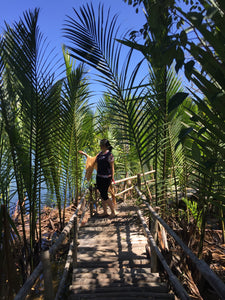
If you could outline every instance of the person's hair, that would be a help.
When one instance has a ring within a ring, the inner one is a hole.
[[[102,139],[100,142],[100,147],[101,145],[104,146],[111,152],[113,148],[110,143],[107,139]]]

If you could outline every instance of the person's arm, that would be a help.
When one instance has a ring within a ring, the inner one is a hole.
[[[84,152],[80,150],[78,152],[83,155],[87,157],[88,155]]]

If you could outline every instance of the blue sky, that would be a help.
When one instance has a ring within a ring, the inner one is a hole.
[[[98,6],[99,3],[104,3],[105,8],[111,7],[112,13],[117,13],[119,16],[119,22],[121,23],[121,27],[125,30],[132,28],[135,29],[140,25],[141,26],[144,22],[144,17],[142,12],[138,14],[135,13],[135,9],[131,6],[130,6],[122,0],[109,0],[105,1],[93,0],[92,1],[88,0],[54,0],[7,0],[5,1],[1,1],[0,10],[0,24],[1,32],[4,25],[4,20],[8,23],[12,22],[19,19],[19,18],[25,10],[34,8],[39,6],[40,10],[40,15],[39,22],[41,30],[46,34],[52,44],[58,46],[62,41],[62,26],[67,15],[73,15],[73,6],[76,10],[83,4],[92,2],[94,6]]]
[[[25,10],[32,9],[36,7],[40,7],[39,22],[40,29],[49,43],[49,49],[55,48],[56,52],[62,57],[62,44],[66,42],[63,37],[62,28],[67,15],[74,17],[73,7],[77,10],[84,4],[92,2],[95,8],[99,3],[103,3],[106,9],[110,8],[113,15],[118,13],[118,24],[120,24],[121,32],[125,32],[129,29],[134,30],[139,30],[145,21],[144,13],[140,10],[138,14],[135,13],[135,9],[122,0],[109,0],[105,1],[93,0],[92,1],[88,0],[84,1],[80,0],[30,0],[2,0],[0,7],[0,33],[3,33],[4,21],[10,24],[19,20]],[[94,90],[101,90],[100,86],[96,85]]]
[[[87,3],[92,2],[93,6],[97,8],[99,3],[103,3],[106,10],[110,7],[112,15],[117,14],[118,16],[118,23],[123,33],[129,30],[139,30],[145,22],[144,12],[140,9],[138,14],[136,14],[135,9],[122,0],[54,0],[2,0],[0,7],[0,35],[3,31],[5,21],[10,24],[22,17],[24,11],[37,7],[40,8],[39,21],[39,26],[41,31],[49,44],[49,50],[55,48],[55,51],[62,60],[62,45],[67,42],[63,36],[62,30],[64,22],[67,18],[67,15],[74,17],[75,15],[73,9],[74,8],[79,11],[79,7]],[[104,87],[99,85],[93,78],[97,78],[93,76],[96,72],[88,67],[89,73],[92,80],[91,90],[95,92],[94,93],[90,103],[96,103],[101,97]],[[139,62],[142,56],[137,50],[134,55],[133,66],[135,66],[137,62]],[[147,66],[146,64],[142,66],[140,81],[147,72]],[[181,75],[184,81],[186,81],[183,75],[182,73]],[[182,1],[178,3],[183,6]]]

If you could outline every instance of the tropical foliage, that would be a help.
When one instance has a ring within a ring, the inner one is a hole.
[[[99,6],[99,14],[97,19],[93,6],[83,6],[79,12],[75,11],[76,18],[69,18],[65,31],[65,35],[71,42],[68,47],[71,51],[71,55],[88,64],[100,71],[100,80],[106,86],[109,100],[105,105],[111,126],[114,130],[116,138],[124,144],[135,145],[135,151],[142,170],[152,164],[156,171],[155,176],[155,197],[156,203],[162,199],[166,208],[169,188],[175,189],[177,209],[179,204],[178,188],[187,196],[187,186],[195,189],[202,222],[201,228],[204,233],[205,217],[209,207],[213,204],[214,209],[219,208],[221,217],[223,213],[223,191],[222,187],[224,166],[223,159],[223,140],[222,131],[224,126],[223,105],[223,55],[221,51],[223,43],[223,6],[220,1],[214,4],[209,1],[203,1],[199,4],[190,6],[190,12],[185,12],[172,1],[163,2],[151,1],[128,1],[135,6],[141,4],[144,8],[146,19],[146,23],[140,31],[143,36],[143,44],[137,43],[134,38],[136,33],[131,33],[132,41],[126,37],[120,38],[117,35],[118,30],[115,26],[116,16],[111,19],[103,17],[103,7]],[[144,77],[138,84],[135,80],[143,62],[138,63],[129,77],[127,72],[134,49],[140,51],[149,65],[148,83]],[[177,77],[172,71],[174,59],[176,60],[176,72],[184,65],[185,74],[203,94],[196,93],[189,89],[191,100],[186,99],[188,95],[177,81]],[[118,62],[122,50],[120,45],[116,44],[116,40],[131,48],[121,70]],[[172,24],[177,21],[178,33],[174,34]],[[185,61],[185,56],[187,52],[192,56],[192,60]],[[194,69],[194,60],[198,62],[198,68]],[[182,103],[182,109],[176,109]],[[198,37],[199,43],[195,42]],[[183,24],[183,29],[179,28]],[[77,34],[81,31],[82,35]]]
[[[9,248],[14,243],[13,239],[7,242],[7,238],[13,231],[13,236],[18,235],[11,219],[11,203],[14,196],[18,197],[23,234],[22,239],[26,259],[25,268],[25,276],[34,266],[33,256],[36,250],[40,250],[41,232],[41,211],[45,192],[52,196],[57,205],[61,227],[64,225],[65,207],[72,199],[76,205],[84,182],[83,171],[84,162],[77,152],[81,149],[92,155],[97,151],[95,146],[102,137],[109,138],[114,147],[116,159],[116,178],[154,169],[154,187],[146,185],[146,191],[152,204],[161,205],[163,214],[174,208],[178,222],[182,197],[186,207],[182,217],[190,221],[188,214],[192,214],[201,234],[201,240],[198,251],[201,256],[207,217],[210,213],[218,219],[224,232],[224,213],[225,197],[224,184],[225,131],[224,118],[225,114],[224,51],[225,6],[222,0],[184,1],[188,7],[180,6],[181,1],[130,0],[129,4],[135,6],[137,13],[141,5],[144,11],[145,23],[141,29],[124,35],[120,34],[117,15],[111,15],[110,8],[107,12],[100,3],[97,10],[90,4],[83,5],[80,10],[74,9],[74,15],[68,18],[63,29],[67,43],[63,49],[64,67],[59,79],[56,78],[56,69],[59,65],[46,46],[38,25],[39,10],[25,12],[22,18],[11,27],[6,24],[4,34],[0,41],[0,200],[2,206],[0,212],[1,245],[0,250]],[[86,72],[86,63],[98,72],[98,81],[105,89],[103,97],[97,104],[96,112],[92,111],[89,102],[91,91]],[[11,258],[9,254],[0,264],[9,270]],[[140,61],[134,64],[133,55],[138,52],[141,56]],[[25,220],[29,214],[29,235],[25,228]],[[194,195],[188,199],[188,190]],[[75,59],[81,61],[77,66]],[[149,70],[143,75],[143,69]],[[184,76],[178,76],[178,72]]]
[[[0,222],[2,251],[11,246],[11,242],[7,240],[6,234],[14,234],[15,229],[11,220],[14,199],[18,197],[19,217],[22,221],[24,253],[24,280],[35,265],[35,255],[39,252],[42,237],[41,226],[41,216],[46,190],[52,195],[57,204],[59,214],[60,224],[63,225],[65,217],[61,209],[72,200],[76,203],[81,188],[82,168],[83,163],[77,155],[78,148],[83,146],[93,119],[88,103],[89,94],[83,65],[76,67],[68,54],[64,53],[66,74],[65,78],[56,81],[54,66],[58,66],[57,62],[50,54],[38,26],[39,9],[33,11],[25,12],[23,17],[11,27],[6,24],[4,37],[1,41],[0,64],[1,77],[0,94],[0,119],[1,123],[0,132],[1,151],[0,156],[0,170],[1,174],[0,187],[2,211]],[[29,220],[29,230],[25,225],[25,220]],[[10,256],[6,256],[9,261],[5,265],[10,267]]]
[[[194,11],[189,13],[182,12],[178,9],[182,17],[190,24],[190,28],[195,28],[194,31],[198,40],[198,45],[192,42],[187,40],[185,47],[193,57],[193,60],[186,63],[185,68],[187,76],[197,87],[204,97],[201,97],[197,94],[191,91],[193,101],[198,107],[198,112],[190,111],[191,117],[195,125],[186,130],[189,130],[188,138],[192,140],[192,154],[193,164],[196,170],[195,174],[199,192],[199,197],[198,202],[202,211],[202,242],[203,244],[204,231],[207,213],[212,204],[214,212],[218,215],[217,210],[221,218],[223,232],[224,228],[223,214],[225,202],[223,185],[224,179],[224,169],[225,165],[224,156],[224,121],[225,111],[224,106],[225,102],[224,87],[224,56],[223,47],[225,39],[223,32],[225,7],[223,1],[217,1],[216,3],[209,1],[202,1],[201,12]],[[199,63],[199,67],[193,62],[195,61]],[[223,238],[225,242],[225,236]]]
[[[70,58],[69,54],[64,51],[64,57],[66,69],[66,77],[63,82],[62,93],[61,114],[63,123],[62,130],[63,134],[62,137],[60,151],[61,151],[59,168],[63,174],[58,174],[62,181],[61,188],[64,192],[64,213],[68,198],[68,186],[69,188],[69,194],[74,198],[77,206],[79,191],[81,186],[82,172],[80,158],[78,155],[78,150],[84,147],[89,136],[92,125],[92,115],[88,105],[88,100],[89,94],[87,81],[84,76],[85,76],[84,66],[81,65],[75,68],[73,60]]]
[[[173,168],[172,182],[177,189],[175,164],[178,159],[174,150],[175,140],[178,135],[171,135],[171,132],[180,124],[172,120],[179,120],[177,113],[168,112],[169,100],[176,94],[177,98],[185,99],[188,94],[182,93],[181,84],[173,71],[172,60],[165,60],[166,54],[162,52],[171,42],[169,35],[172,20],[169,18],[168,7],[162,12],[158,6],[151,5],[151,1],[146,1],[146,18],[148,26],[145,33],[145,44],[141,45],[130,41],[125,37],[119,39],[117,35],[118,29],[115,25],[116,16],[104,19],[103,6],[98,7],[99,14],[96,18],[93,6],[83,6],[79,12],[75,11],[78,21],[74,18],[68,18],[68,26],[64,29],[65,35],[71,42],[68,46],[72,56],[96,68],[100,73],[100,81],[106,86],[107,90],[105,100],[101,108],[111,126],[115,137],[133,156],[138,158],[141,170],[149,169],[152,164],[156,170],[155,177],[155,186],[156,204],[160,199],[167,205],[167,186],[171,184],[169,168]],[[134,49],[141,51],[149,66],[149,74],[138,80],[143,61],[139,62],[133,70],[129,72],[129,67]],[[119,63],[124,54],[121,49],[121,43],[130,47],[123,64]],[[155,27],[155,17],[162,18],[161,26]],[[116,44],[117,39],[121,42]],[[124,66],[119,69],[120,64]]]

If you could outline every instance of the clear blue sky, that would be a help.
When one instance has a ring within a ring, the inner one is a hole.
[[[55,48],[55,50],[61,59],[62,55],[62,45],[67,42],[63,37],[62,28],[67,15],[74,17],[73,7],[74,8],[79,11],[79,7],[87,3],[92,2],[94,7],[98,7],[99,3],[103,3],[107,12],[110,6],[112,15],[117,14],[118,16],[118,23],[123,33],[129,30],[139,30],[145,22],[145,18],[142,10],[140,9],[138,14],[135,13],[135,8],[129,5],[122,0],[54,0],[2,0],[0,7],[0,35],[3,31],[5,21],[10,24],[22,17],[24,11],[37,7],[40,8],[39,21],[39,26],[41,31],[47,39],[49,43],[49,50]],[[96,92],[91,102],[96,102],[101,96],[101,92],[104,88],[98,84],[95,84],[90,88]],[[133,59],[134,65],[143,57],[137,51]],[[145,75],[147,71],[146,64],[143,68],[141,76]],[[90,76],[91,78],[95,71],[91,69]]]
[[[117,13],[119,16],[119,22],[124,30],[125,31],[128,29],[136,29],[144,23],[144,17],[142,12],[136,14],[134,8],[121,0],[107,0],[103,1],[95,0],[90,1],[90,0],[47,0],[7,0],[1,1],[0,12],[0,22],[1,32],[4,25],[4,20],[8,23],[18,20],[25,10],[34,8],[39,6],[40,10],[39,23],[41,29],[49,39],[52,44],[56,46],[62,43],[62,28],[64,20],[66,19],[66,15],[73,16],[73,6],[76,10],[83,4],[92,2],[95,7],[97,7],[99,3],[104,3],[105,8],[111,7],[112,13]]]
[[[56,48],[56,52],[62,57],[62,44],[65,43],[62,32],[62,28],[67,15],[74,16],[73,7],[77,10],[84,4],[92,2],[95,8],[100,3],[104,3],[105,9],[111,8],[111,14],[118,14],[118,24],[120,24],[121,32],[125,32],[129,29],[136,30],[140,29],[145,22],[145,18],[141,9],[137,15],[134,8],[126,3],[122,0],[91,0],[93,1],[87,0],[50,0],[2,0],[0,7],[0,33],[3,33],[4,21],[10,24],[22,17],[24,11],[37,7],[40,7],[39,22],[40,30],[48,40],[50,49]],[[100,91],[101,87],[98,86],[94,88]]]

